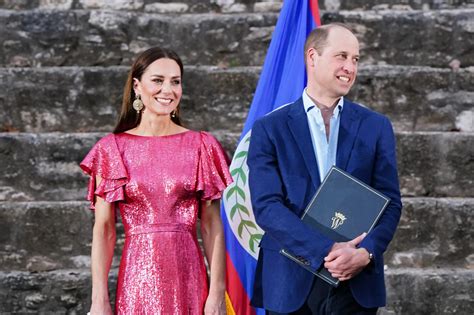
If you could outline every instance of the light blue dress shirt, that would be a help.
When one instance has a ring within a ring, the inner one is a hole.
[[[340,120],[340,116],[343,109],[343,97],[340,98],[337,105],[334,109],[332,117],[330,119],[330,128],[329,141],[326,135],[326,131],[321,111],[318,108],[307,94],[306,88],[302,96],[304,106],[308,121],[310,132],[315,153],[321,182],[322,182],[331,167],[336,164],[337,145],[338,139]]]

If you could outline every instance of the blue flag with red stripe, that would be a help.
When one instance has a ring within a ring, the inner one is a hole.
[[[253,290],[253,282],[259,249],[258,244],[264,233],[262,229],[256,224],[252,209],[247,179],[248,179],[247,154],[252,125],[256,119],[285,104],[295,101],[301,96],[306,84],[306,74],[304,62],[304,45],[307,35],[316,27],[320,25],[319,12],[317,0],[285,0],[276,26],[272,38],[246,122],[230,168],[234,181],[224,192],[221,214],[224,226],[226,242],[226,257],[227,269],[226,280],[227,290],[226,301],[228,314],[248,315],[259,314],[264,314],[263,310],[250,307],[250,300]]]

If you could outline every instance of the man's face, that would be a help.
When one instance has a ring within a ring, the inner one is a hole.
[[[314,50],[312,53],[308,50],[310,62],[313,66],[308,68],[308,76],[313,76],[314,82],[314,87],[321,93],[326,96],[335,99],[345,95],[349,92],[356,78],[359,56],[359,44],[357,38],[349,31],[341,27],[333,27],[329,32],[326,46],[322,50],[320,55]]]

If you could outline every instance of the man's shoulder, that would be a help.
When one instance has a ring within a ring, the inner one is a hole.
[[[297,101],[285,104],[277,108],[263,116],[258,119],[261,123],[268,124],[279,123],[283,120],[287,120],[288,118],[289,113],[292,109],[293,107],[298,106],[300,100],[297,100]]]
[[[387,117],[381,113],[378,112],[374,110],[363,104],[353,102],[345,98],[344,103],[344,107],[348,107],[351,110],[358,114],[362,119],[369,118],[378,120],[379,119],[387,119]]]

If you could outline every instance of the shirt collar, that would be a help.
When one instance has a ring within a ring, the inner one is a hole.
[[[315,108],[317,108],[316,106],[307,93],[307,88],[305,88],[302,96],[304,108],[306,113],[307,113]],[[344,97],[341,97],[339,100],[337,105],[336,108],[338,108],[340,113],[343,109],[344,101]]]

